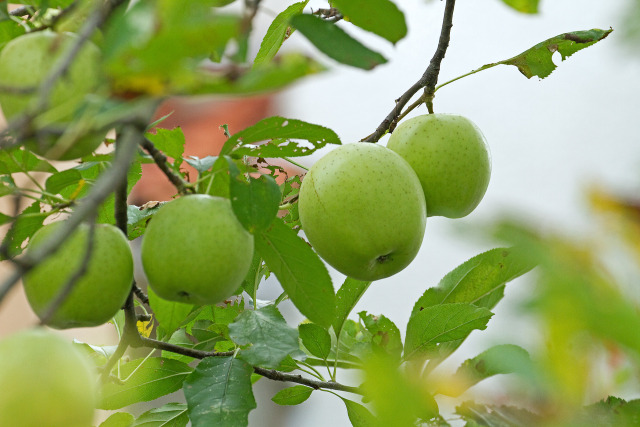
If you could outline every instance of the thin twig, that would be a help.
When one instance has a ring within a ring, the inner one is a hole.
[[[425,88],[425,97],[430,113],[433,113],[433,95],[435,87],[437,83],[441,63],[444,57],[449,44],[450,38],[455,0],[447,0],[446,3],[441,32],[439,42],[436,51],[422,77],[407,90],[401,97],[396,100],[395,106],[376,129],[375,132],[361,140],[363,142],[377,142],[388,131],[392,133],[397,124],[403,108],[407,103],[420,89]]]
[[[95,217],[89,223],[89,228],[85,252],[80,265],[68,279],[56,296],[46,309],[40,319],[40,323],[44,325],[48,324],[54,316],[56,312],[68,297],[75,287],[77,283],[86,273],[88,269],[91,257],[92,257],[95,245]]]
[[[138,346],[142,346],[175,353],[197,359],[203,359],[207,357],[229,357],[234,355],[234,351],[221,352],[197,350],[198,349],[189,348],[178,345],[141,336]]]
[[[166,156],[159,150],[155,146],[151,141],[146,138],[142,139],[140,144],[144,150],[149,153],[158,167],[176,188],[180,194],[185,194],[188,192],[194,192],[191,184],[186,181],[169,167]]]
[[[272,370],[258,367],[254,367],[254,372],[262,376],[276,381],[291,382],[308,386],[314,389],[328,389],[348,392],[358,394],[362,394],[361,388],[357,387],[349,386],[339,383],[331,381],[323,381],[315,380],[303,377],[301,375],[281,372],[276,370]]]
[[[135,295],[143,304],[148,305],[149,305],[149,299],[147,294],[134,282],[133,285],[133,291]]]

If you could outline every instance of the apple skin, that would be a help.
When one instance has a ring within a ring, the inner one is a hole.
[[[387,144],[388,148],[396,152],[409,162],[419,178],[423,188],[429,216],[442,216],[450,218],[461,218],[472,212],[479,204],[487,190],[491,173],[491,164],[489,152],[484,136],[476,125],[465,117],[447,114],[428,114],[409,119],[400,124],[393,132]]]
[[[299,215],[305,235],[318,254],[330,265],[343,274],[359,280],[372,281],[391,276],[408,266],[417,254],[423,240],[426,223],[426,206],[419,180],[407,162],[394,152],[376,144],[364,143],[353,143],[340,146],[333,150],[316,162],[303,179],[299,195]]]
[[[29,33],[11,40],[0,52],[0,85],[19,88],[38,87],[51,71],[56,62],[76,37],[73,33],[57,33],[47,30]],[[36,119],[37,126],[58,125],[68,125],[72,120],[75,112],[81,104],[85,96],[96,90],[100,80],[100,51],[93,43],[87,42],[80,51],[66,74],[54,86],[49,98],[48,110]],[[58,139],[52,136],[43,136],[40,141],[30,140],[27,145],[35,153],[48,158],[59,160],[70,160],[88,155],[96,149],[104,139],[106,131],[94,131],[76,138]],[[26,111],[29,106],[37,100],[37,93],[19,94],[0,91],[0,106],[7,120],[10,120]]]
[[[184,196],[164,204],[149,222],[141,243],[141,255],[143,267],[150,287],[160,297],[167,300],[198,305],[210,305],[219,303],[237,291],[248,272],[254,251],[254,237],[238,222],[228,199],[201,194]]]
[[[92,253],[85,274],[75,283],[74,288],[67,298],[59,307],[47,325],[59,329],[96,326],[106,323],[121,309],[131,289],[133,278],[133,257],[128,241],[122,232],[114,226],[106,224],[96,224]],[[54,254],[25,275],[23,282],[25,291],[29,304],[38,316],[42,316],[70,278],[80,267],[85,256],[89,234],[89,226],[82,223]],[[26,252],[32,251],[44,242],[63,222],[56,222],[44,226],[33,235]]]
[[[87,358],[69,342],[43,327],[18,332],[0,340],[0,388],[2,396],[0,400],[0,425],[20,427],[87,427],[92,425],[98,395],[97,378],[95,370]]]

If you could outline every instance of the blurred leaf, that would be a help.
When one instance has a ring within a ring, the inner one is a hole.
[[[203,427],[216,425],[228,427],[242,427],[247,426],[249,412],[257,407],[252,391],[251,376],[253,369],[250,365],[243,361],[232,357],[210,357],[202,360],[194,371],[185,381],[184,392],[188,407],[188,413],[193,427]]]
[[[332,0],[332,5],[340,10],[346,20],[363,29],[369,31],[382,37],[395,44],[407,35],[407,28],[404,15],[393,2],[386,0]]]
[[[293,27],[297,29],[312,43],[322,52],[331,58],[343,64],[367,70],[372,69],[379,65],[388,61],[380,54],[368,48],[352,37],[336,25],[313,15],[304,14],[292,17],[290,21]]]
[[[10,19],[0,19],[0,51],[4,46],[4,45],[13,39],[22,35],[26,32],[24,27],[18,23]],[[6,9],[6,3],[0,3],[0,8],[5,7]]]
[[[512,65],[517,67],[523,75],[529,78],[536,76],[542,79],[550,75],[557,67],[553,62],[552,57],[555,52],[560,52],[563,61],[578,51],[588,47],[607,37],[614,30],[610,30],[591,29],[593,30],[571,32],[562,34],[549,39],[542,42],[512,58],[498,62],[497,64]]]
[[[132,427],[135,420],[134,415],[127,413],[119,412],[111,415],[104,421],[98,427]]]
[[[402,353],[403,348],[400,331],[392,321],[383,315],[376,316],[369,314],[365,311],[361,311],[358,315],[372,336],[372,349],[384,351],[393,356],[399,359]]]
[[[330,277],[324,264],[307,243],[297,236],[295,232],[285,225],[280,219],[276,217],[269,230],[258,235],[255,240],[256,248],[271,271],[275,274],[283,288],[297,309],[311,321],[327,328],[333,322],[335,314],[335,297]]]
[[[239,221],[247,231],[253,234],[266,230],[271,224],[277,215],[281,198],[280,188],[274,179],[270,176],[261,174],[259,178],[249,177],[248,182],[229,157],[228,161],[230,176],[230,194],[231,204],[234,212]]]
[[[52,194],[57,194],[63,189],[73,184],[77,184],[80,179],[82,179],[82,175],[80,173],[77,169],[68,169],[53,174],[46,180],[45,187],[46,191]]]
[[[543,421],[540,416],[521,408],[510,406],[484,405],[471,402],[465,402],[456,408],[456,413],[462,417],[471,426],[503,427],[544,425]]]
[[[137,402],[150,401],[178,390],[182,387],[182,383],[192,370],[188,365],[175,360],[157,357],[146,359],[137,359],[120,365],[119,374],[126,381],[122,384],[111,382],[105,382],[102,386],[98,408],[111,410],[122,408]]]
[[[147,290],[150,304],[155,318],[162,327],[167,335],[171,335],[176,330],[180,327],[189,314],[193,309],[194,305],[177,302],[169,301],[157,296],[153,290],[149,287]]]
[[[55,8],[59,8],[57,7],[63,8],[68,7],[75,0],[21,0],[19,4],[34,6],[38,8],[46,7]]]
[[[608,398],[588,406],[577,415],[573,425],[587,426],[591,427],[608,426],[614,427],[621,426],[635,426],[640,425],[640,400],[637,399],[628,401],[620,398],[609,396]]]
[[[338,291],[336,295],[336,316],[332,324],[336,336],[340,336],[343,325],[351,311],[366,291],[371,283],[372,282],[365,282],[347,277]]]
[[[179,167],[183,160],[182,158],[184,151],[185,137],[180,127],[175,128],[170,130],[162,128],[156,128],[154,133],[147,132],[145,135],[155,146],[167,156],[175,160],[172,166],[174,170],[178,171]]]
[[[539,12],[538,9],[539,0],[502,0],[505,4],[519,12],[524,13],[532,14],[536,14]]]
[[[328,144],[341,144],[340,140],[336,133],[325,127],[298,120],[274,116],[262,120],[256,124],[232,135],[225,143],[220,154],[232,154],[240,156],[269,157],[291,157],[308,155]],[[301,146],[291,139],[298,139],[305,140],[312,144],[313,148]],[[267,141],[267,143],[252,148],[245,145],[257,143]]]
[[[234,322],[229,325],[229,334],[235,343],[241,346],[249,346],[240,350],[240,357],[252,365],[256,365],[268,368],[276,368],[285,357],[299,348],[297,330],[289,326],[284,318],[273,304],[256,310],[246,310],[239,315]]]
[[[189,421],[187,414],[187,405],[182,403],[169,403],[145,412],[138,417],[132,427],[186,427]]]
[[[378,426],[409,427],[414,427],[418,418],[428,420],[438,415],[438,406],[432,395],[428,391],[425,384],[417,376],[411,377],[409,373],[398,368],[397,361],[393,360],[387,355],[378,354],[366,361],[364,368],[365,379],[362,388],[365,397],[370,400],[379,422]]]
[[[270,61],[274,58],[284,41],[293,33],[294,29],[289,26],[289,19],[293,16],[302,12],[309,0],[305,0],[291,5],[281,13],[277,15],[269,27],[263,39],[258,52],[254,61],[254,68]]]
[[[331,347],[331,338],[326,329],[312,323],[303,323],[298,326],[299,335],[305,348],[313,355],[322,359],[327,359],[330,353]]]
[[[376,419],[367,408],[362,405],[358,403],[341,397],[342,400],[345,404],[347,411],[349,419],[353,427],[380,427],[380,425]]]
[[[297,385],[290,387],[286,388],[279,391],[272,397],[272,401],[279,405],[297,405],[307,400],[310,396],[313,391],[313,389],[309,387],[301,385]]]
[[[466,389],[485,379],[501,374],[520,373],[526,375],[531,374],[533,369],[531,360],[527,351],[518,346],[510,344],[505,344],[492,347],[475,357],[467,360],[459,367],[454,376],[444,383],[437,391],[448,396],[456,397],[463,393]]]
[[[410,317],[407,327],[404,356],[405,361],[424,356],[435,349],[437,343],[459,340],[467,337],[470,332],[476,329],[484,330],[488,322],[493,315],[488,309],[464,303],[449,303],[427,307]]]
[[[514,248],[496,248],[473,257],[450,272],[441,280],[437,286],[427,289],[413,307],[412,316],[427,307],[439,304],[452,303],[468,303],[492,309],[503,296],[505,284],[526,273],[534,267],[534,262],[522,249]]]
[[[151,204],[148,203],[140,207],[133,205],[127,205],[128,225],[128,233],[127,233],[129,240],[133,240],[143,234],[145,230],[150,217],[157,212],[157,211],[162,205],[161,203]]]

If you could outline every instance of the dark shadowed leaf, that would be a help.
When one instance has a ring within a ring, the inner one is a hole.
[[[273,59],[286,39],[290,36],[294,29],[289,26],[289,19],[293,16],[301,13],[309,0],[305,0],[291,5],[281,13],[277,15],[269,27],[263,39],[258,52],[254,61],[254,68],[264,63],[267,63]]]
[[[275,274],[283,288],[297,309],[311,321],[325,327],[331,325],[335,315],[335,297],[331,279],[325,266],[318,256],[307,243],[297,236],[296,232],[285,225],[280,219],[276,217],[269,230],[258,235],[255,240],[256,248],[271,271]]]
[[[132,427],[185,427],[189,421],[187,413],[187,405],[182,403],[169,403],[157,408],[154,408],[140,415],[135,421]]]
[[[272,401],[279,405],[297,405],[307,400],[310,396],[313,391],[313,389],[309,387],[301,385],[297,385],[281,390],[272,397]]]
[[[290,23],[296,28],[312,43],[323,53],[333,59],[343,64],[367,70],[369,70],[388,61],[382,55],[368,48],[348,34],[336,25],[313,15],[303,14],[305,15],[297,15],[291,18]]]
[[[297,330],[289,326],[283,317],[275,306],[270,305],[256,310],[246,310],[239,315],[234,322],[229,325],[229,335],[237,345],[249,347],[241,349],[240,356],[250,364],[270,368],[276,368],[286,356],[299,349]]]
[[[127,380],[122,383],[107,382],[103,384],[100,401],[98,405],[98,409],[119,409],[137,402],[150,401],[178,390],[182,387],[183,382],[193,369],[179,361],[157,357],[146,359],[138,359],[120,365],[119,375]]]
[[[388,40],[394,44],[406,36],[407,32],[407,27],[404,15],[393,2],[386,0],[333,0],[332,5],[339,9],[346,19],[357,26],[380,36]]]
[[[187,402],[189,418],[192,423],[193,427],[223,426],[228,427],[243,427],[248,425],[248,416],[250,411],[256,408],[256,403],[252,392],[251,375],[254,368],[242,360],[230,357],[210,357],[202,360],[194,371],[187,379],[184,384],[184,394]]]
[[[327,330],[320,326],[310,323],[304,323],[298,326],[300,338],[306,349],[313,355],[322,359],[325,359],[329,356],[331,348],[331,337],[327,331]]]
[[[488,309],[464,303],[451,303],[427,307],[411,316],[407,326],[404,359],[408,360],[423,356],[436,348],[436,344],[463,339],[472,331],[476,329],[484,330],[488,322],[493,315]]]
[[[332,324],[336,336],[339,336],[343,326],[349,314],[354,307],[368,288],[371,282],[365,282],[347,277],[338,291],[336,295],[336,316]]]

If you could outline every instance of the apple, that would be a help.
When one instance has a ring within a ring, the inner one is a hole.
[[[19,331],[5,338],[0,341],[0,388],[2,397],[0,401],[0,426],[31,427],[86,427],[92,425],[98,393],[96,373],[88,359],[68,341],[50,331],[41,328]]]
[[[365,143],[345,144],[331,151],[315,163],[303,179],[299,194],[299,217],[307,238],[320,257],[341,273],[359,280],[372,281],[391,276],[408,266],[417,254],[423,240],[426,222],[426,206],[420,183],[415,173],[404,159],[389,149],[375,144]]]
[[[11,40],[0,52],[0,86],[20,88],[37,88],[46,78],[62,55],[77,36],[71,33],[56,33],[48,30],[29,33]],[[65,75],[61,77],[52,89],[48,102],[48,109],[35,120],[38,127],[51,126],[65,128],[72,122],[74,114],[82,103],[86,95],[91,93],[98,87],[100,76],[100,51],[93,43],[87,42],[80,51]],[[41,135],[39,139],[28,141],[28,147],[38,154],[52,159],[69,160],[87,155],[94,151],[103,140],[106,132],[93,130],[86,133],[80,132],[76,135],[73,129],[59,137]],[[0,91],[0,106],[7,120],[19,116],[37,101],[38,95],[37,91],[23,94]]]
[[[114,226],[106,224],[96,224],[92,252],[84,275],[75,282],[73,289],[66,299],[58,308],[47,324],[52,327],[62,329],[77,327],[90,327],[100,325],[111,319],[122,307],[131,289],[133,277],[133,257],[128,241],[122,232]],[[57,296],[80,267],[85,257],[90,227],[86,224],[81,224],[56,252],[26,274],[23,281],[25,291],[29,304],[41,319]],[[27,248],[27,253],[40,246],[63,222],[56,222],[44,226],[34,234]]]
[[[245,230],[234,214],[229,199],[199,194],[185,196],[168,202],[162,206],[149,222],[141,243],[141,257],[144,271],[151,289],[161,298],[172,301],[201,305],[209,305],[219,303],[237,291],[248,272],[253,255],[254,245],[253,236]]]
[[[409,162],[417,174],[423,189],[428,209],[428,216],[442,216],[450,218],[460,218],[469,214],[478,206],[486,191],[490,180],[491,166],[489,151],[484,136],[476,125],[465,117],[447,114],[428,114],[409,119],[400,124],[393,132],[387,144],[388,148],[396,152]]]

